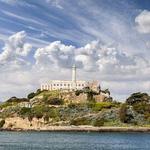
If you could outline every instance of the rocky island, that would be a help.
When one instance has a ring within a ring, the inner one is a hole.
[[[124,103],[118,102],[111,97],[104,98],[101,102],[97,97],[98,94],[93,91],[89,88],[84,88],[86,89],[71,92],[56,90],[51,91],[45,90],[41,91],[40,89],[35,92],[29,94],[26,98],[22,98],[12,97],[6,101],[0,104],[0,130],[20,130],[27,131],[25,130],[48,131],[150,131],[150,96],[146,93],[135,93],[128,97]]]

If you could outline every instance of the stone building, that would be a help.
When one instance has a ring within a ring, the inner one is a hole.
[[[87,86],[87,82],[85,81],[81,81],[76,79],[76,67],[77,66],[73,65],[72,70],[72,80],[67,80],[69,81],[63,80],[52,80],[47,83],[41,84],[41,90],[70,90],[68,91],[78,90],[82,89]]]

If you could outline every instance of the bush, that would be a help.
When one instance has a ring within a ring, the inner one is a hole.
[[[25,98],[22,98],[12,97],[5,102],[10,103],[18,103],[25,102],[29,102],[29,99]]]
[[[27,98],[30,99],[31,99],[37,95],[33,92],[29,94],[28,94]]]
[[[70,103],[69,105],[68,103],[68,108],[73,109],[80,107],[79,106],[79,104],[75,103]]]
[[[100,103],[95,103],[95,106],[94,104],[92,109],[95,111],[101,111],[103,109],[108,109],[114,106],[113,103],[109,102],[98,102]]]
[[[64,104],[64,100],[63,99],[55,98],[48,98],[45,102],[46,104],[53,105],[63,105]]]
[[[141,114],[150,113],[150,104],[149,104],[142,102],[141,103],[137,103],[133,105],[133,108],[136,112]]]
[[[0,123],[0,127],[1,129],[4,125],[5,124],[5,120],[1,120]]]
[[[104,125],[105,120],[102,118],[98,118],[100,119],[96,119],[93,123],[93,126],[99,127]]]
[[[81,90],[76,90],[75,93],[76,96],[78,96],[82,93],[84,92]]]
[[[19,113],[21,116],[28,116],[31,112],[31,108],[28,108],[25,107],[21,108],[21,109]]]
[[[35,94],[37,95],[41,93],[42,92],[41,89],[38,89]]]
[[[36,117],[38,119],[42,118],[45,111],[45,107],[43,105],[40,105],[36,106],[32,108],[32,113],[33,111],[34,117]]]
[[[79,118],[71,120],[70,124],[73,125],[77,126],[82,125],[90,125],[90,121],[91,122],[89,119],[85,118]]]

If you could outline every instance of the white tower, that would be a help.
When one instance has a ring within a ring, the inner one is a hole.
[[[72,85],[73,89],[76,89],[76,66],[74,64],[72,67]]]

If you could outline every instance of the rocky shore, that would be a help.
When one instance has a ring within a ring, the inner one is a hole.
[[[1,131],[35,131],[39,132],[41,131],[45,132],[43,131],[52,132],[150,132],[150,127],[100,127],[84,126],[51,126],[44,128],[45,127],[41,128],[34,129],[32,128],[28,129],[18,128],[4,128],[0,130]]]

